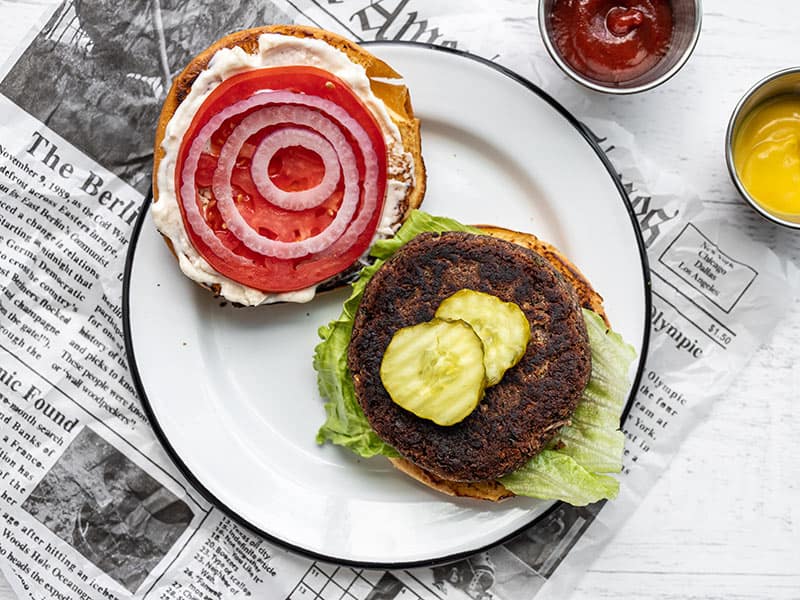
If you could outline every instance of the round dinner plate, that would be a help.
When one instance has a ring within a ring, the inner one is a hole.
[[[384,458],[361,459],[342,447],[315,444],[315,436],[325,417],[312,362],[318,327],[337,317],[349,290],[326,293],[303,305],[285,304],[246,309],[226,305],[183,276],[145,209],[137,225],[129,253],[124,292],[126,345],[135,384],[158,436],[179,468],[201,492],[234,519],[284,546],[318,558],[370,567],[405,567],[456,558],[500,542],[542,517],[555,503],[517,497],[498,503],[449,498],[422,486],[393,469]],[[575,119],[532,84],[488,62],[460,53],[419,44],[371,44],[368,48],[403,74],[422,125],[423,152],[428,172],[428,189],[422,209],[472,224],[487,223],[533,233],[557,246],[579,266],[603,297],[613,326],[639,351],[640,368],[647,346],[649,302],[646,256],[628,199],[605,156]]]

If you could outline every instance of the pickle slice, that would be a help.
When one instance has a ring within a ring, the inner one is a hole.
[[[459,319],[467,322],[480,337],[484,347],[484,362],[487,380],[487,387],[498,383],[508,369],[516,365],[524,354],[531,335],[529,322],[521,309],[514,303],[506,302],[495,296],[474,290],[462,289],[443,301],[434,315],[441,319]]]
[[[461,421],[473,411],[483,396],[485,385],[484,355],[482,342],[474,330],[464,321],[435,319],[401,329],[395,333],[384,354],[381,365],[380,374],[384,387],[394,402],[420,417],[431,420],[440,425],[452,425]]]

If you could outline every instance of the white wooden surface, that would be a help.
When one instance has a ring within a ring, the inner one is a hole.
[[[800,598],[800,333],[800,298],[781,326],[756,353],[725,398],[715,404],[707,420],[698,424],[651,493],[589,570],[574,596],[576,600],[611,598],[617,600],[711,598],[735,600]],[[616,119],[636,135],[643,151],[664,169],[682,175],[710,209],[738,202],[725,170],[723,155],[724,131],[729,114],[739,96],[757,79],[780,68],[800,65],[800,4],[795,0],[706,0],[703,34],[695,54],[681,73],[657,90],[631,98],[614,98],[588,93],[590,109],[575,108],[576,112]],[[744,205],[738,220],[781,253],[800,260],[800,235],[771,227],[750,218]],[[0,0],[1,22],[30,22],[47,2]],[[0,58],[18,43],[25,27],[5,28],[0,43]],[[0,600],[13,600],[9,586],[0,576]]]

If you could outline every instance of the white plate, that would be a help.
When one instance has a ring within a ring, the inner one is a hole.
[[[311,362],[318,327],[337,316],[347,290],[323,295],[307,305],[282,305],[243,310],[225,306],[183,276],[147,215],[132,243],[125,285],[127,350],[138,389],[162,442],[186,476],[224,511],[276,542],[317,557],[369,566],[408,566],[459,556],[501,541],[540,517],[554,503],[517,498],[497,504],[449,498],[428,490],[398,473],[382,458],[364,460],[334,445],[317,446],[314,436],[325,417]],[[423,122],[423,149],[429,177],[424,210],[470,223],[488,223],[531,232],[555,244],[581,268],[604,297],[610,319],[627,340],[642,351],[647,339],[648,290],[643,249],[626,196],[602,155],[568,114],[528,83],[485,62],[459,54],[418,45],[375,44],[369,48],[406,76],[416,112]]]

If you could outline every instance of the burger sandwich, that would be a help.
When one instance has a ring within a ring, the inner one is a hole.
[[[316,441],[343,445],[363,457],[385,456],[400,470],[428,486],[451,495],[493,500],[519,495],[583,505],[617,495],[618,481],[609,474],[620,471],[624,439],[619,425],[630,385],[629,370],[636,352],[610,329],[601,298],[580,271],[554,247],[530,235],[493,227],[469,227],[416,210],[393,238],[373,245],[374,265],[363,268],[339,319],[320,329],[321,342],[315,350],[314,363],[327,415]]]

